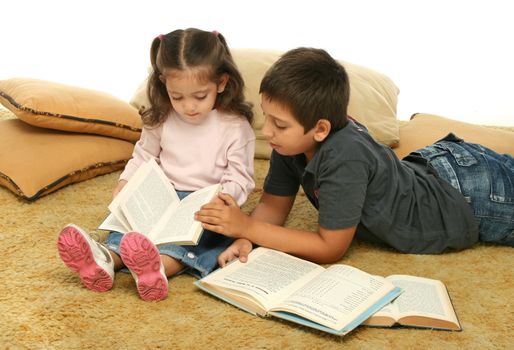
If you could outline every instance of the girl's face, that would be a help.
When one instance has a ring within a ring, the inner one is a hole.
[[[229,77],[223,78],[219,84],[199,78],[201,76],[198,69],[189,70],[173,70],[165,70],[161,80],[165,85],[173,108],[185,122],[196,124],[200,124],[214,107],[217,94],[223,92]]]

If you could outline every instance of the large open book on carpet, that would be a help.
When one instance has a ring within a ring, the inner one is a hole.
[[[251,251],[245,264],[236,259],[223,268],[218,269],[195,283],[200,289],[252,314],[264,317],[275,317],[333,334],[344,336],[400,295],[402,289],[382,277],[370,275],[366,272],[345,264],[334,264],[326,268],[314,263],[275,250],[259,247]]]

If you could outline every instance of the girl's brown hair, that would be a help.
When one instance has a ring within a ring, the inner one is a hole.
[[[154,39],[151,46],[150,55],[152,70],[148,78],[147,95],[150,102],[150,108],[142,112],[143,124],[150,126],[158,125],[165,121],[168,115],[173,109],[165,85],[160,79],[165,69],[171,69],[184,70],[198,67],[207,68],[207,79],[218,84],[224,74],[228,75],[228,81],[223,92],[218,94],[214,106],[218,110],[243,116],[251,123],[253,119],[252,104],[244,99],[244,82],[231,54],[225,39],[220,33],[204,31],[194,28],[176,30],[164,35],[160,35]]]

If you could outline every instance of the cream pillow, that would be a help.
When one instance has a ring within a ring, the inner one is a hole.
[[[356,119],[367,127],[373,137],[379,142],[394,147],[399,143],[399,128],[396,116],[397,98],[399,91],[395,84],[385,75],[365,67],[343,61],[338,61],[345,66],[349,76],[351,88],[349,107],[349,115]],[[253,103],[255,116],[253,126],[256,136],[256,147],[255,154],[256,158],[269,158],[271,149],[262,134],[261,130],[264,122],[264,118],[260,105],[259,89],[262,78],[267,70],[280,56],[284,52],[258,49],[232,49],[233,56],[246,84],[246,98]],[[146,80],[137,89],[130,102],[138,110],[149,105],[146,95]]]
[[[20,119],[29,124],[40,127],[73,132],[95,134],[114,137],[130,141],[137,141],[140,136],[142,125],[141,119],[137,110],[129,104],[109,94],[103,92],[42,80],[19,78],[0,80],[0,103],[10,110]]]
[[[410,121],[401,126],[400,130],[401,140],[399,146],[393,150],[399,158],[403,158],[411,152],[431,144],[439,140],[451,132],[468,142],[477,143],[501,153],[505,153],[514,155],[514,127],[507,130],[495,127],[488,127],[462,122],[439,116],[430,114],[419,113],[412,116]]]

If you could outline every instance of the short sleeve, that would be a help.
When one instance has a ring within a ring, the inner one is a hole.
[[[327,162],[328,166],[321,168],[318,177],[318,183],[319,187],[317,188],[319,208],[319,225],[327,229],[343,229],[357,225],[360,221],[365,202],[367,188],[368,184],[369,168],[368,164],[360,161],[351,160],[342,162]]]
[[[269,170],[264,182],[264,191],[267,193],[280,196],[293,196],[297,194],[300,186],[300,175],[293,165],[294,157],[281,156],[274,150],[271,155]]]

